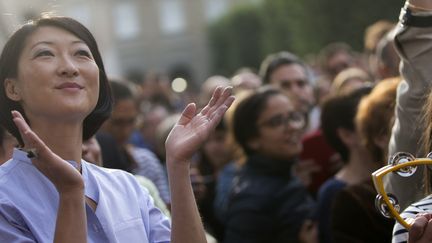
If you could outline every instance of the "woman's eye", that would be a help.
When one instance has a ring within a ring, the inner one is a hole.
[[[49,56],[53,56],[53,53],[52,52],[47,50],[42,50],[44,51],[37,52],[35,56],[36,57]]]
[[[80,56],[84,56],[90,58],[91,58],[91,56],[89,52],[85,50],[78,50],[76,53],[76,55]]]
[[[279,116],[277,117],[275,117],[270,120],[269,119],[269,124],[274,127],[278,126],[282,124],[283,124],[283,119],[284,121],[283,117]]]

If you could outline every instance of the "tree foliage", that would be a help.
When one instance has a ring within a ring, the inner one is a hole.
[[[227,75],[234,72],[237,69],[242,66],[247,66],[254,67],[258,65],[262,57],[261,45],[263,36],[262,33],[262,23],[259,9],[252,5],[250,6],[241,6],[236,8],[210,27],[209,35],[210,41],[210,47],[212,51],[214,69],[215,73],[223,74]]]
[[[283,50],[291,51],[301,56],[316,53],[328,43],[338,41],[346,42],[359,52],[363,50],[363,37],[366,27],[378,20],[385,19],[396,22],[399,14],[400,9],[403,4],[404,0],[356,0],[352,1],[340,0],[263,0],[260,4],[243,6],[235,8],[209,27],[209,42],[212,55],[213,69],[214,73],[229,75],[238,68],[246,66],[258,69],[261,61],[267,54]]]

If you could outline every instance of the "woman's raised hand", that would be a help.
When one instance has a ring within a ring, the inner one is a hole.
[[[190,161],[193,155],[207,138],[221,120],[226,110],[230,107],[234,100],[230,87],[224,88],[218,86],[215,90],[209,102],[200,112],[196,114],[196,105],[192,103],[188,105],[182,113],[180,118],[171,131],[165,143],[166,153],[166,158],[171,194],[172,229],[171,242],[206,242],[204,230],[193,193],[189,173]]]
[[[224,114],[234,101],[234,98],[231,94],[232,87],[217,87],[213,93],[212,97],[209,102],[200,112],[196,114],[196,105],[193,103],[189,104],[183,111],[179,120],[171,131],[165,143],[166,149],[167,162],[181,163],[189,160],[221,120]]]
[[[36,151],[36,156],[31,159],[36,168],[48,178],[54,185],[59,193],[72,193],[84,191],[84,183],[79,171],[70,164],[51,151],[45,144],[31,129],[21,114],[17,111],[12,111],[13,120],[19,130],[25,145],[25,149],[29,150],[30,149]]]

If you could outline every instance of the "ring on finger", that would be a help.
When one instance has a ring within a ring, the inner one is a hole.
[[[34,159],[38,157],[38,154],[36,148],[31,148],[27,149],[20,149],[23,151],[27,153],[27,157],[31,159]]]

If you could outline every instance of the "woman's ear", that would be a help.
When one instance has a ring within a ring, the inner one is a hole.
[[[340,140],[348,147],[352,147],[353,145],[358,143],[358,137],[355,131],[352,131],[348,129],[342,128],[338,128],[337,127],[336,132]]]
[[[16,79],[8,78],[7,78],[4,83],[4,86],[6,94],[8,98],[14,101],[20,101],[21,99],[21,97],[19,93],[19,88],[18,88]]]

